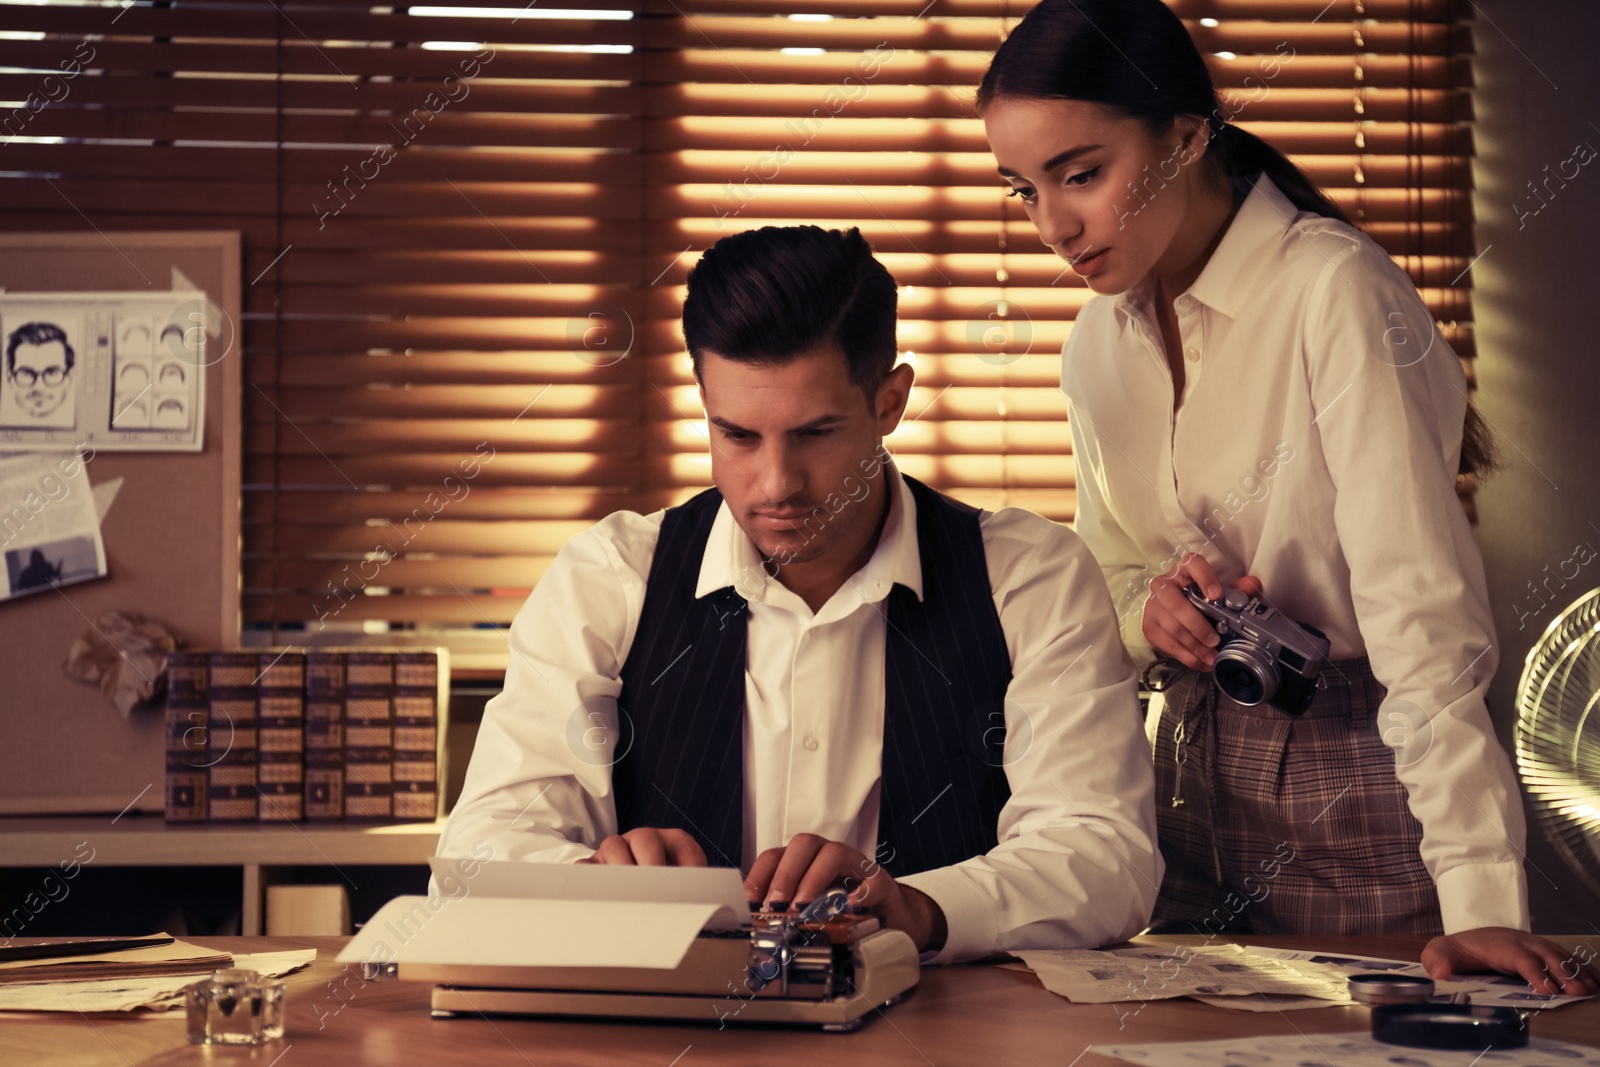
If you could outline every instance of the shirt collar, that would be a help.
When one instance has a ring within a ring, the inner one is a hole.
[[[917,535],[916,505],[910,489],[892,463],[885,463],[883,484],[890,494],[889,511],[877,547],[865,565],[846,581],[845,590],[855,590],[864,603],[878,603],[887,597],[895,584],[904,585],[921,600],[923,596],[922,573]],[[761,601],[768,581],[775,581],[773,565],[764,563],[758,550],[733,517],[725,500],[715,516],[702,559],[695,595],[698,599],[730,586],[747,601]]]
[[[1186,292],[1194,299],[1230,318],[1236,318],[1246,303],[1270,257],[1267,253],[1281,241],[1284,233],[1300,211],[1281,191],[1266,173],[1257,176],[1227,231],[1195,281]],[[1154,287],[1153,281],[1147,278],[1116,298],[1115,305],[1124,321],[1131,316],[1152,317],[1149,306]]]

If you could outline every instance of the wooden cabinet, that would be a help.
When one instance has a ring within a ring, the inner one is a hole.
[[[159,816],[128,814],[120,816],[17,816],[0,818],[0,868],[58,868],[71,863],[96,869],[122,867],[237,867],[242,869],[241,934],[259,937],[264,929],[265,890],[281,871],[326,867],[328,882],[340,881],[345,867],[415,865],[423,869],[435,850],[445,821],[367,825],[346,823],[315,824],[169,825]]]

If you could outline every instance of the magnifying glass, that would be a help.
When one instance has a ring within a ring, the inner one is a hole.
[[[1456,1050],[1482,1050],[1520,1048],[1528,1045],[1529,1033],[1523,1017],[1511,1008],[1467,1005],[1389,1004],[1374,1007],[1372,1011],[1372,1037],[1384,1043],[1418,1048]]]

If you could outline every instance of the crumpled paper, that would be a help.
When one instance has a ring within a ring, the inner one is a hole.
[[[164,688],[169,653],[178,646],[174,636],[163,624],[137,615],[111,610],[102,614],[93,626],[76,640],[68,653],[63,669],[70,678],[97,686],[126,720],[135,704],[149,700]]]

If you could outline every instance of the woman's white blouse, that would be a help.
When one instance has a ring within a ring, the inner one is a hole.
[[[1495,738],[1483,698],[1499,660],[1481,558],[1454,488],[1468,391],[1463,370],[1405,273],[1368,237],[1340,222],[1300,212],[1267,177],[1260,177],[1196,282],[1174,301],[1186,369],[1184,394],[1177,412],[1148,280],[1122,296],[1091,299],[1064,347],[1062,387],[1069,400],[1077,473],[1077,531],[1096,555],[1108,579],[1125,642],[1137,661],[1153,655],[1140,630],[1148,582],[1189,551],[1204,555],[1225,585],[1249,573],[1258,576],[1275,607],[1326,632],[1335,659],[1367,655],[1387,694],[1378,719],[1424,833],[1420,854],[1438,887],[1446,933],[1493,924],[1527,929],[1523,812],[1509,760]]]

